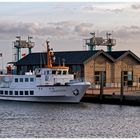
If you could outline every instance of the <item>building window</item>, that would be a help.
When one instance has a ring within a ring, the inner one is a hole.
[[[28,91],[25,91],[25,95],[28,95]]]
[[[100,75],[100,72],[99,71],[95,71],[95,75]]]
[[[95,71],[95,75],[94,73],[95,77],[94,76],[95,79],[95,84],[99,84],[100,78],[100,72],[99,71]]]
[[[28,78],[25,78],[25,82],[28,82]]]
[[[8,95],[8,91],[5,91],[5,95]]]
[[[34,95],[34,91],[30,91],[30,95]]]
[[[34,78],[30,78],[30,82],[34,82]]]
[[[124,75],[127,75],[127,71],[124,71]]]
[[[128,81],[132,81],[133,79],[133,75],[132,71],[128,71]]]
[[[96,84],[100,84],[101,76],[102,71],[95,71],[94,75],[95,83]],[[103,83],[104,87],[106,83],[106,73],[107,72],[103,71]]]
[[[0,94],[3,95],[3,91],[1,89]]]
[[[123,74],[124,78],[124,86],[128,86],[126,85],[131,86],[133,85],[133,72],[131,71],[123,71],[124,76]]]
[[[23,82],[23,78],[20,78],[20,82]]]
[[[23,91],[20,91],[20,95],[23,95]]]
[[[140,76],[139,78],[139,84],[140,82]]]
[[[18,95],[18,91],[15,91],[15,95]]]
[[[15,82],[18,82],[18,78],[15,78]]]
[[[9,91],[9,95],[13,95],[13,91]]]

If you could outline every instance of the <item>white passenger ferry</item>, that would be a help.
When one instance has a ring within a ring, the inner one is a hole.
[[[0,99],[7,100],[25,101],[44,102],[73,102],[77,103],[80,102],[81,98],[84,96],[85,92],[90,85],[90,83],[88,82],[78,82],[74,81],[74,77],[73,75],[68,73],[69,69],[68,67],[62,66],[53,66],[52,63],[52,59],[53,53],[51,49],[49,47],[49,43],[50,42],[46,41],[47,47],[47,66],[44,68],[38,68],[33,72],[28,72],[24,74],[26,75],[11,75],[13,74],[0,75]]]

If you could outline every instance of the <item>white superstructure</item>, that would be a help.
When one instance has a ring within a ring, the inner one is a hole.
[[[0,99],[8,100],[27,101],[48,102],[80,102],[81,98],[84,96],[86,89],[90,86],[90,82],[78,82],[74,81],[74,77],[73,75],[68,73],[69,68],[64,66],[58,66],[56,67],[52,66],[52,60],[49,58],[52,58],[52,53],[50,49],[49,50],[48,41],[47,44],[47,49],[48,63],[46,68],[38,68],[33,72],[26,72],[25,75],[13,75],[9,74],[5,75],[0,75]]]

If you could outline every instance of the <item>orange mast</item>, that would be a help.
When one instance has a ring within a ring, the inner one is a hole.
[[[61,68],[65,69],[63,68],[68,69],[70,68],[63,65],[64,66],[53,66],[52,63],[53,65],[53,60],[54,54],[52,50],[53,49],[50,49],[49,45],[49,41],[46,41],[47,47],[47,68],[56,68],[63,69]]]
[[[47,47],[47,66],[48,68],[52,68],[52,62],[53,64],[52,59],[52,58],[54,55],[54,54],[49,47],[49,41],[46,41]]]

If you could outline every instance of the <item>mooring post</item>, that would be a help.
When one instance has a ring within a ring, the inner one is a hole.
[[[122,102],[124,93],[124,73],[125,72],[121,71],[121,83],[120,96],[120,102]]]
[[[104,74],[102,70],[101,72],[100,85],[100,101],[102,101],[103,92],[104,82]]]

